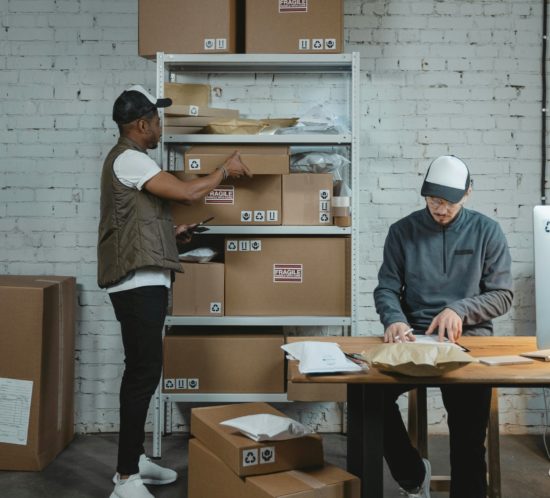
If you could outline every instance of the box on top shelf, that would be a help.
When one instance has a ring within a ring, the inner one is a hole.
[[[209,262],[207,263],[182,263],[183,273],[176,273],[172,288],[172,315],[211,316],[224,316],[224,263]]]
[[[189,173],[202,174],[207,174],[212,172],[219,167],[238,149],[242,161],[250,170],[253,175],[285,175],[289,173],[289,147],[285,145],[266,146],[252,145],[240,145],[231,147],[215,145],[199,145],[191,147],[184,152],[184,171]]]
[[[74,277],[50,276],[0,276],[0,315],[5,326],[0,333],[0,404],[2,408],[2,426],[0,432],[0,470],[41,470],[67,446],[74,436],[74,408],[73,404],[74,386],[74,346],[76,303],[76,282]]]
[[[175,54],[226,53],[235,53],[237,49],[237,0],[139,0],[139,55],[146,57],[155,57],[157,52],[162,52]]]
[[[312,173],[293,173],[282,177],[282,225],[303,225],[307,226],[324,225],[332,225],[331,203],[333,187],[333,178],[332,174]]]
[[[227,236],[225,242],[225,316],[279,316],[283,315],[298,316],[304,315],[321,316],[350,316],[350,237],[251,237]]]
[[[232,498],[236,497],[249,498],[360,498],[360,479],[337,467],[329,464],[312,470],[292,470],[248,477],[243,479],[234,474],[222,459],[197,439],[190,439],[189,444],[189,475],[188,498]]]
[[[226,327],[221,334],[219,328],[203,327],[204,331],[186,327],[187,331],[192,330],[193,334],[177,335],[166,335],[164,341],[164,376],[163,391],[170,393],[283,393],[285,389],[284,382],[284,353],[281,348],[284,343],[284,337],[281,329],[272,327],[247,327],[244,334],[240,327]],[[236,328],[240,333],[229,333]],[[208,333],[212,331],[219,333]]]
[[[223,226],[232,225],[281,225],[281,175],[258,175],[251,178],[232,178],[225,180],[202,199],[191,205],[172,202],[172,214],[176,224],[192,224],[213,216],[215,217],[210,224]],[[184,181],[193,177],[176,171],[175,176]]]
[[[245,45],[246,53],[343,53],[343,0],[246,0],[246,22]]]
[[[191,412],[191,435],[195,437],[228,466],[234,474],[242,477],[298,469],[317,467],[323,465],[323,450],[321,437],[315,433],[294,439],[275,441],[257,442],[243,435],[235,429],[220,425],[220,422],[234,418],[257,414],[270,414],[281,416],[286,416],[267,403],[246,403],[229,405],[193,408]]]

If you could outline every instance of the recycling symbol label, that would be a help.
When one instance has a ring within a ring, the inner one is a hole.
[[[254,241],[250,241],[250,250],[256,252],[262,251],[261,250],[261,240],[252,240]]]
[[[319,221],[322,223],[329,223],[330,219],[329,215],[326,213],[320,213],[320,216]]]
[[[220,302],[214,302],[210,303],[210,313],[216,314],[220,314],[221,312],[222,307]]]
[[[326,190],[320,190],[319,193],[320,200],[329,200],[330,198],[330,191],[325,189]]]
[[[260,450],[260,464],[276,463],[275,462],[275,447],[265,447]]]
[[[252,221],[252,212],[250,211],[241,211],[241,222],[248,223]]]
[[[243,451],[242,458],[242,466],[245,467],[256,465],[257,465],[258,461],[258,450],[256,449],[248,449]]]
[[[332,50],[334,50],[336,47],[336,39],[325,39],[325,49]]]
[[[189,108],[189,114],[193,116],[198,116],[199,114],[199,107],[194,105],[190,105]]]
[[[195,171],[196,170],[200,170],[201,168],[201,160],[199,159],[189,159],[188,166],[189,164],[189,170]]]
[[[199,388],[199,379],[197,378],[189,378],[188,381],[188,389],[193,390],[198,390]]]
[[[545,230],[546,233],[550,233],[550,221],[546,221],[544,230]]]
[[[172,390],[175,389],[175,383],[174,379],[168,378],[166,379],[164,379],[164,389],[168,390]]]
[[[226,250],[229,252],[236,252],[238,249],[237,241],[233,240],[228,240],[226,246]]]
[[[205,39],[204,42],[204,49],[207,50],[214,50],[215,48],[215,43],[216,43],[215,39]]]
[[[316,50],[322,50],[324,47],[324,40],[322,39],[313,39],[312,46],[313,49]]]
[[[257,222],[265,222],[266,219],[266,215],[265,211],[254,211],[254,221]]]

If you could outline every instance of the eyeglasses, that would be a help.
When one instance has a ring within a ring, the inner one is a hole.
[[[454,203],[445,200],[440,198],[432,197],[427,196],[426,198],[427,202],[430,206],[431,207],[436,209],[440,207],[444,207],[448,210],[454,210],[458,208],[462,205],[462,202]]]

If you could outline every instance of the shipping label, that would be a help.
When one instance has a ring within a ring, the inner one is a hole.
[[[308,0],[279,0],[279,13],[286,13],[307,12],[308,10]]]
[[[303,283],[303,264],[273,264],[273,283]]]
[[[205,198],[205,204],[210,205],[216,204],[223,205],[234,205],[235,199],[235,195],[234,186],[223,186],[221,185],[211,191]]]

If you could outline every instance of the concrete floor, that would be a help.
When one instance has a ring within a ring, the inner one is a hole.
[[[113,486],[110,480],[114,470],[117,445],[117,434],[78,436],[68,448],[42,472],[14,472],[0,471],[0,498],[108,498]],[[550,498],[550,478],[548,474],[550,463],[546,458],[541,436],[501,436],[501,463],[503,498]],[[159,463],[177,470],[181,477],[173,485],[148,488],[158,498],[187,498],[187,438],[179,433],[163,438],[163,457]],[[323,434],[326,461],[345,468],[346,438],[339,434]],[[430,458],[435,474],[448,473],[446,436],[430,436]],[[385,497],[390,498],[402,497],[393,481],[386,472],[385,481]],[[442,498],[449,495],[443,493],[432,493],[432,498]]]

